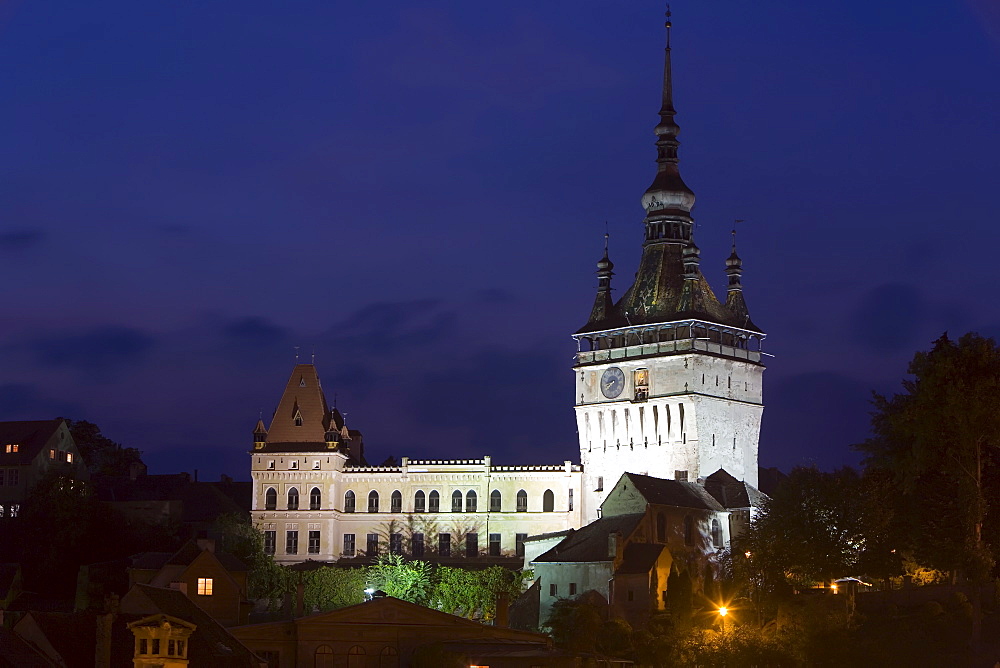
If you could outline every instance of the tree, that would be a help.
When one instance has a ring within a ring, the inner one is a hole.
[[[289,575],[274,560],[272,556],[265,553],[263,533],[255,526],[248,515],[232,513],[220,515],[215,522],[215,530],[221,537],[221,549],[241,560],[248,567],[248,596],[252,599],[268,599],[273,602],[281,599],[289,587]]]
[[[902,381],[904,392],[889,397],[873,395],[872,437],[857,447],[867,455],[865,463],[870,469],[885,472],[897,490],[895,522],[905,527],[910,540],[899,545],[921,562],[939,569],[964,573],[972,584],[973,641],[978,644],[981,634],[981,585],[988,580],[1000,555],[1000,468],[1000,413],[997,409],[997,398],[1000,394],[1000,350],[994,340],[969,332],[955,342],[945,334],[935,341],[930,352],[917,352],[907,369],[910,376]]]
[[[84,420],[78,421],[67,419],[67,425],[79,452],[91,473],[123,476],[128,474],[130,465],[135,464],[142,464],[141,453],[138,449],[129,447],[125,448],[120,444],[104,436],[96,424]]]
[[[961,570],[974,582],[984,582],[996,562],[1000,545],[1000,516],[988,510],[1000,508],[1000,412],[996,403],[1000,392],[1000,350],[992,339],[968,332],[955,343],[945,334],[936,341],[929,352],[917,352],[907,369],[911,377],[903,379],[903,392],[889,397],[873,394],[872,437],[856,447],[866,454],[865,464],[871,470],[884,472],[897,491],[895,521],[906,528],[911,541],[898,547],[911,551],[917,560],[943,570]]]

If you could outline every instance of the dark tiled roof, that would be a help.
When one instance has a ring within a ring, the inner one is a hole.
[[[141,592],[155,609],[147,611],[145,614],[163,613],[195,624],[198,630],[190,637],[189,656],[192,666],[211,666],[215,668],[248,667],[257,668],[259,664],[252,653],[223,627],[178,590],[159,588],[137,583],[134,588]]]
[[[700,485],[695,483],[664,479],[633,473],[624,474],[639,493],[651,504],[720,511],[725,509]]]
[[[559,531],[545,533],[527,536],[529,537],[524,541],[527,542],[541,540],[557,537],[570,535],[576,531],[572,528]]]
[[[95,480],[98,496],[103,502],[119,502],[179,501],[183,504],[181,522],[209,522],[223,514],[245,514],[244,510],[228,495],[219,488],[220,483],[208,482],[192,482],[188,473],[158,475],[140,475],[133,480],[125,477],[102,477]]]
[[[68,613],[34,612],[30,614],[53,648],[66,661],[69,668],[82,668],[93,666],[96,646],[96,616],[91,613]]]
[[[158,570],[168,563],[173,554],[164,552],[145,552],[132,557],[132,568],[140,570]]]
[[[8,421],[0,422],[0,465],[21,465],[26,464],[34,459],[65,420],[59,419],[26,421]],[[6,453],[5,444],[15,444],[19,446],[17,453]]]
[[[39,654],[28,644],[17,636],[10,630],[4,627],[0,627],[0,668],[50,668],[54,665]]]
[[[656,563],[665,546],[660,544],[644,543],[630,543],[624,548],[623,560],[616,572],[621,575],[649,573]]]
[[[757,489],[743,481],[739,481],[722,468],[705,479],[705,489],[724,507],[728,509],[736,508],[761,507],[764,497]]]
[[[619,533],[624,539],[630,536],[645,515],[638,513],[601,518],[581,528],[552,548],[535,559],[534,562],[605,562],[614,560],[608,555],[608,536],[613,533]]]

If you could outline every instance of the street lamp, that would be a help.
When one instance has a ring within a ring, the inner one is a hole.
[[[722,625],[722,633],[724,637],[726,633],[726,617],[728,613],[727,607],[721,606],[718,610]]]

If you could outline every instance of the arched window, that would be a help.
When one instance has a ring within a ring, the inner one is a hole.
[[[329,645],[322,645],[317,648],[314,657],[314,662],[315,668],[334,668],[334,651]]]
[[[425,494],[422,490],[418,490],[415,495],[414,502],[414,512],[425,512],[426,509],[425,502],[426,499]]]
[[[546,490],[543,495],[543,512],[554,512],[554,493],[550,490]]]
[[[399,665],[398,656],[396,649],[390,646],[386,646],[381,651],[379,659],[379,668],[398,668]]]
[[[452,512],[461,512],[463,504],[463,494],[458,490],[454,490],[452,497]]]
[[[275,488],[268,488],[265,493],[265,510],[276,510],[276,504],[277,494]]]
[[[318,487],[314,487],[310,493],[310,510],[317,510],[321,509],[321,492]]]
[[[375,513],[379,512],[379,496],[377,491],[372,490],[368,496],[368,513]]]
[[[522,489],[517,492],[516,499],[516,512],[527,512],[528,497],[526,491]]]
[[[477,512],[477,495],[475,491],[471,490],[467,492],[466,499],[466,512]]]
[[[502,498],[500,490],[493,490],[490,496],[490,512],[501,512],[502,504]]]
[[[713,546],[718,549],[723,547],[723,536],[721,526],[717,519],[713,519],[712,522],[711,529]]]
[[[351,513],[355,512],[356,502],[355,492],[348,490],[345,494],[344,513]]]
[[[352,646],[348,654],[348,668],[364,668],[366,663],[365,658],[365,650],[360,646]]]
[[[684,519],[684,544],[690,546],[694,544],[694,524],[691,516],[687,515]]]
[[[433,512],[431,513],[439,512],[440,508],[440,496],[438,491],[434,490],[430,492],[428,499],[428,512]]]
[[[400,491],[397,490],[392,492],[391,497],[391,506],[390,510],[394,513],[398,513],[402,511],[402,496]]]
[[[287,510],[297,510],[299,506],[299,494],[296,488],[293,487],[288,490],[287,495]]]
[[[666,543],[666,518],[664,512],[659,512],[656,517],[656,531],[657,541],[661,543]]]

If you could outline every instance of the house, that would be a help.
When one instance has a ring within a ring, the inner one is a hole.
[[[38,480],[49,472],[56,472],[76,479],[89,480],[89,474],[76,446],[65,420],[58,418],[50,420],[0,422],[0,518],[16,517],[28,493]]]
[[[607,602],[611,615],[627,619],[634,626],[643,626],[651,613],[690,605],[693,594],[716,597],[717,557],[730,539],[729,511],[700,483],[661,479],[626,472],[610,491],[602,505],[599,519],[571,533],[531,562],[539,587],[539,619],[544,624],[557,600],[577,598],[587,592],[596,592]],[[742,497],[735,496],[732,503],[743,504]],[[760,494],[748,486],[749,494]],[[727,478],[715,478],[726,483]]]
[[[175,553],[150,552],[136,555],[129,570],[129,585],[144,584],[162,588],[173,588],[184,594],[219,623],[225,626],[232,626],[247,623],[252,604],[247,598],[247,567],[233,555],[215,552],[215,542],[209,538],[196,541],[188,541]]]
[[[533,632],[490,626],[390,597],[379,597],[358,605],[287,621],[257,624],[232,628],[230,632],[260,657],[267,660],[269,668],[304,668],[361,667],[397,668],[410,665],[415,652],[437,652],[465,657],[473,665],[488,665],[492,668],[542,666],[574,666],[576,660],[572,654],[553,649],[549,636]]]

